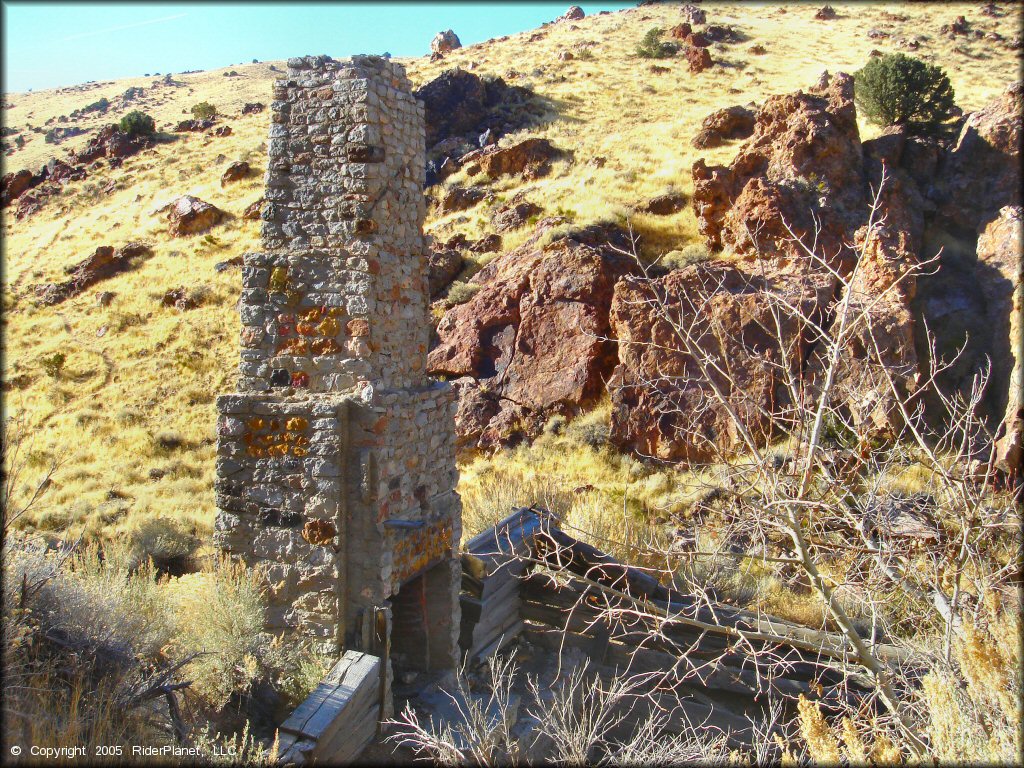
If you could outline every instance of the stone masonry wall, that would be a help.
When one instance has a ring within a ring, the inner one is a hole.
[[[318,641],[324,649],[365,649],[367,626],[403,584],[431,568],[432,627],[451,635],[450,664],[456,663],[461,505],[455,489],[454,395],[449,385],[428,380],[425,374],[429,329],[426,250],[423,233],[424,114],[401,67],[383,58],[358,56],[343,62],[320,56],[290,59],[286,78],[275,83],[262,231],[263,251],[244,256],[238,393],[219,397],[216,540],[221,547],[263,573],[269,592],[268,631],[296,631]],[[430,649],[442,658],[446,649]]]

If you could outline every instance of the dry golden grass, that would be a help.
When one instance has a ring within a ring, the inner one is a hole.
[[[191,105],[208,100],[226,115],[234,135],[222,139],[188,134],[68,185],[38,213],[21,222],[4,210],[4,392],[8,411],[24,413],[47,450],[66,452],[68,458],[42,508],[25,518],[27,528],[114,537],[155,516],[177,516],[201,536],[213,527],[214,396],[232,388],[236,369],[238,272],[215,273],[214,263],[259,248],[258,223],[232,218],[205,236],[171,240],[153,209],[177,194],[193,193],[236,216],[261,193],[268,115],[238,116],[245,101],[271,101],[272,65],[284,70],[283,61],[173,76],[183,87],[151,86],[156,77],[120,80],[89,89],[5,94],[4,124],[22,129],[30,141],[6,160],[8,168],[33,167],[87,141],[79,136],[57,146],[45,144],[41,134],[24,131],[104,97],[113,100],[131,86],[148,88],[142,100],[130,106],[153,114],[161,131],[187,116]],[[937,28],[961,13],[978,26],[1012,37],[1020,26],[1021,7],[1006,5],[1008,15],[997,20],[979,16],[977,4],[859,4],[854,8],[837,5],[841,18],[829,23],[812,20],[815,6],[704,2],[710,22],[732,24],[750,39],[711,50],[719,66],[694,77],[680,58],[653,62],[635,57],[634,48],[648,28],[678,23],[678,6],[646,6],[541,29],[539,41],[527,42],[533,31],[467,47],[434,64],[425,58],[404,61],[415,84],[424,83],[448,67],[460,66],[531,87],[551,105],[549,122],[521,133],[546,137],[574,154],[547,178],[525,184],[507,178],[492,184],[505,199],[522,190],[549,213],[562,212],[579,224],[627,215],[634,205],[668,190],[691,192],[690,166],[699,155],[718,163],[732,158],[736,144],[709,151],[694,150],[689,142],[704,116],[716,109],[810,86],[822,69],[851,71],[863,65],[871,49],[892,50],[887,40],[868,40],[866,30],[877,25],[900,35],[930,34],[918,55],[946,68],[965,111],[979,107],[1019,76],[1016,54],[984,40],[965,43],[971,55],[954,52],[954,43],[937,35]],[[56,278],[100,244],[118,245],[138,238],[151,242],[155,254],[140,266],[55,307],[34,307],[27,293],[31,285]],[[610,506],[634,514],[642,507],[672,506],[686,499],[685,480],[655,472],[608,489]],[[696,223],[689,209],[668,217],[629,216],[651,256],[683,248],[695,239]],[[473,237],[485,227],[487,211],[480,207],[427,223],[427,231],[444,238],[460,230]],[[587,452],[559,457],[553,451],[542,468],[579,485],[590,483]],[[159,305],[164,291],[181,286],[204,293],[202,306],[185,314]],[[246,181],[221,189],[218,177],[228,162],[247,158],[257,172]],[[68,356],[58,377],[47,376],[41,361],[59,351]],[[592,56],[561,62],[557,54],[589,40]],[[485,464],[468,466],[462,488],[468,497]],[[95,128],[122,115],[115,111],[77,123]],[[118,294],[108,308],[97,307],[94,296],[102,289]],[[504,237],[510,248],[526,236],[522,230]],[[628,460],[619,461],[617,472],[638,472]],[[762,43],[769,53],[757,57],[746,50]],[[906,22],[887,21],[886,12],[905,14]],[[670,68],[667,73],[651,74],[651,63]],[[100,191],[111,180],[118,188],[111,194]]]

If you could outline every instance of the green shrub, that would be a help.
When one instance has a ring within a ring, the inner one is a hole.
[[[155,131],[156,127],[154,119],[149,115],[135,109],[120,119],[119,129],[123,132],[133,136],[147,136],[152,135]]]
[[[66,361],[66,355],[62,352],[56,352],[51,355],[42,357],[41,363],[45,373],[52,378],[57,378],[61,373]]]
[[[886,126],[906,126],[912,133],[926,134],[939,132],[954,115],[954,92],[947,76],[941,68],[898,52],[871,59],[862,69],[854,73],[856,104],[869,121]]]
[[[468,302],[480,289],[478,285],[457,281],[451,285],[445,298],[445,302],[449,307]]]
[[[679,49],[679,45],[674,43],[660,40],[665,30],[659,27],[653,27],[644,36],[641,42],[636,49],[636,54],[642,58],[667,58],[673,56]]]
[[[667,253],[661,258],[660,263],[669,270],[675,270],[682,269],[688,266],[710,260],[713,256],[710,252],[704,245],[696,243],[691,243],[678,250],[674,250]]]
[[[202,102],[195,105],[191,108],[191,113],[196,120],[210,120],[217,116],[217,108],[208,102]]]

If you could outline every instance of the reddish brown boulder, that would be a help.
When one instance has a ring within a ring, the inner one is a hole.
[[[727,140],[747,138],[753,133],[755,122],[755,112],[745,106],[735,105],[717,111],[707,116],[702,122],[700,131],[692,140],[692,145],[697,148],[712,148],[720,146]]]
[[[538,216],[543,210],[540,206],[528,201],[513,202],[499,208],[491,217],[491,224],[495,231],[500,233],[518,229],[526,225],[531,217]]]
[[[708,166],[700,159],[693,166],[694,191],[692,200],[700,231],[710,249],[724,248],[746,256],[806,258],[787,227],[806,242],[810,242],[819,221],[818,248],[835,263],[849,257],[848,235],[865,220],[865,192],[861,144],[853,99],[853,78],[841,73],[823,81],[810,91],[769,97],[757,113],[753,133],[729,166]]]
[[[0,182],[0,207],[6,207],[28,190],[40,183],[43,179],[27,169],[23,169],[18,171],[5,174]]]
[[[463,387],[464,397],[474,397],[475,408],[459,408],[464,417],[457,426],[461,442],[483,448],[538,435],[545,421],[555,413],[570,416],[602,395],[603,382],[615,364],[615,346],[602,338],[609,335],[608,316],[614,285],[618,278],[635,270],[634,264],[609,245],[628,246],[627,237],[618,230],[593,227],[541,246],[540,238],[558,219],[545,219],[525,244],[492,260],[469,281],[480,288],[470,300],[449,310],[438,325],[439,344],[428,357],[430,372],[455,377],[470,377],[487,388],[486,396],[471,386]]]
[[[827,279],[774,272],[769,276],[720,262],[707,262],[670,273],[660,279],[626,278],[617,285],[610,314],[612,333],[618,339],[620,362],[607,386],[612,397],[611,441],[619,447],[668,462],[709,463],[747,448],[743,432],[728,413],[737,413],[750,438],[761,447],[772,438],[771,413],[784,404],[783,367],[798,371],[808,350],[803,327],[783,311],[782,299],[818,318],[831,298],[831,284]],[[781,317],[782,343],[778,341],[774,311]],[[691,333],[690,346],[680,342],[680,333]],[[726,399],[724,404],[716,398],[715,389]]]
[[[661,216],[666,215],[670,215],[686,208],[687,199],[685,195],[681,193],[665,193],[649,200],[637,207],[638,212]]]
[[[250,175],[251,169],[248,163],[244,161],[238,161],[230,164],[221,177],[220,183],[222,187],[231,182],[240,180]]]
[[[439,212],[443,215],[471,208],[484,199],[487,193],[481,186],[464,187],[454,186],[446,190],[438,205]]]
[[[220,222],[223,216],[223,212],[211,204],[189,195],[185,195],[176,199],[160,210],[166,211],[167,219],[169,223],[168,232],[172,237],[179,237],[203,232]]]
[[[118,249],[108,246],[99,246],[92,255],[80,262],[65,269],[70,276],[68,280],[58,283],[50,283],[33,286],[36,299],[40,304],[51,305],[59,303],[79,294],[96,283],[128,270],[135,266],[139,257],[152,255],[149,246],[140,242],[131,242]]]
[[[700,73],[712,66],[713,61],[707,48],[692,46],[688,46],[685,50],[685,55],[689,65],[689,71],[692,73]]]
[[[464,167],[467,163],[476,162],[479,166],[481,171],[493,178],[505,175],[519,175],[528,180],[539,178],[550,173],[550,162],[562,154],[548,139],[530,138],[504,148],[492,146],[473,152],[461,158],[460,162]]]
[[[244,210],[242,214],[242,219],[252,220],[256,220],[260,219],[263,206],[265,199],[261,197],[261,198],[248,205]]]

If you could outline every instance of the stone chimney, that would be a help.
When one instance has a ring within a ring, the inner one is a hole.
[[[244,255],[238,392],[218,397],[217,545],[264,575],[269,593],[268,630],[312,637],[326,651],[359,650],[390,658],[396,666],[413,670],[450,668],[457,662],[459,569],[457,553],[461,531],[461,505],[455,489],[454,396],[450,386],[425,377],[429,332],[426,248],[423,235],[424,107],[413,98],[403,67],[380,57],[357,56],[343,62],[321,56],[290,59],[286,79],[275,82],[260,252]]]

